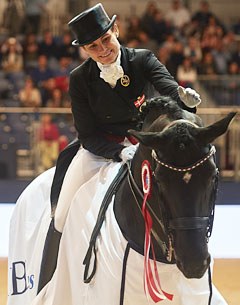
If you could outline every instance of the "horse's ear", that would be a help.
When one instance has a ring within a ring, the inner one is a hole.
[[[127,131],[129,132],[128,133],[134,137],[142,144],[149,147],[154,148],[159,147],[159,144],[163,144],[166,140],[166,136],[161,132],[148,132],[138,131],[131,129]]]
[[[204,144],[209,144],[211,143],[217,138],[226,132],[230,123],[236,114],[236,112],[232,112],[230,113],[222,119],[206,127],[201,127],[194,130],[194,135],[199,143]]]

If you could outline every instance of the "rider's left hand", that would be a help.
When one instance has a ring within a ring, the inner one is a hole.
[[[126,147],[121,151],[120,156],[120,157],[124,163],[125,163],[133,158],[134,155],[138,146],[139,145],[132,145],[127,147]]]

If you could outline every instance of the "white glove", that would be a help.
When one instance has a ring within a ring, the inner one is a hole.
[[[119,156],[120,156],[120,157],[125,164],[127,161],[132,159],[137,149],[138,145],[133,145],[123,148]]]
[[[193,108],[197,106],[201,103],[201,99],[199,94],[193,89],[189,88],[184,88],[181,86],[178,87],[178,92],[181,99],[186,106],[190,108]]]

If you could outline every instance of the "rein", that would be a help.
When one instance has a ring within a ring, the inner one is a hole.
[[[141,213],[142,213],[141,205],[140,204],[135,193],[134,188],[137,192],[139,196],[140,194],[140,196],[143,201],[144,197],[143,194],[141,190],[137,184],[132,174],[132,173],[129,161],[127,164],[128,166],[128,177],[127,175],[129,185],[134,198]],[[151,206],[147,200],[146,202],[147,206],[149,210],[159,225],[163,233],[163,234],[167,236],[166,229],[165,231],[165,226],[161,220],[162,219],[159,219],[153,210]],[[166,242],[162,241],[159,237],[155,230],[151,229],[153,230],[151,232],[159,246],[162,248],[163,253],[167,253],[168,249],[167,250]]]

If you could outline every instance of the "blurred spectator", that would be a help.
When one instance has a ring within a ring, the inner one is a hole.
[[[54,70],[54,76],[56,77],[60,76],[64,76],[69,77],[69,75],[71,71],[72,67],[71,66],[71,58],[66,56],[61,56],[63,57],[59,58],[58,66],[56,70]]]
[[[193,88],[195,83],[197,79],[197,71],[193,64],[192,65],[192,61],[190,57],[185,57],[183,60],[182,64],[179,65],[177,71],[176,78],[178,81],[179,85],[183,86],[184,87],[188,87]]]
[[[53,60],[54,64],[57,59],[57,45],[54,38],[52,32],[48,29],[44,31],[42,38],[39,43],[39,55],[45,55],[48,59],[50,64],[50,60]]]
[[[52,116],[49,114],[42,114],[39,129],[39,142],[41,161],[40,171],[48,169],[54,165],[59,153],[59,142],[60,134],[58,126],[54,123],[52,121]]]
[[[6,8],[4,9],[2,27],[7,30],[8,35],[11,36],[15,36],[20,33],[21,33],[23,23],[24,13],[24,0],[7,0]]]
[[[213,17],[211,17],[210,16],[208,25],[205,28],[202,34],[201,41],[201,47],[203,52],[208,51],[210,51],[215,48],[216,44],[216,40],[223,40],[225,36],[225,32],[224,32],[223,28],[216,23],[216,19]]]
[[[25,2],[25,16],[24,29],[25,33],[34,33],[38,35],[40,32],[40,27],[42,14],[46,13],[46,5],[48,1],[49,0],[24,0]]]
[[[233,33],[237,35],[240,35],[240,17],[234,24],[233,22],[232,29]]]
[[[63,93],[67,93],[68,92],[69,80],[69,75],[71,71],[70,61],[68,57],[61,57],[59,61],[59,65],[57,69],[54,72],[54,74],[52,78],[51,78],[47,81],[47,85],[48,95],[52,96],[51,95],[53,90],[56,88],[60,89]]]
[[[177,71],[180,64],[182,64],[184,57],[183,50],[183,46],[182,42],[178,41],[176,41],[173,46],[172,52],[170,53],[170,57],[168,63],[167,68],[171,75],[175,78],[176,78]]]
[[[228,105],[229,106],[234,105],[239,106],[240,104],[240,83],[239,74],[240,70],[239,65],[235,62],[230,62],[228,66],[228,74],[227,78],[223,80],[220,84],[218,92],[219,92],[219,96],[217,100],[218,104],[224,105],[224,106]]]
[[[219,74],[227,74],[228,68],[228,64],[231,58],[231,57],[230,53],[226,50],[224,49],[223,40],[218,38],[219,37],[215,37],[214,42],[215,42],[213,47],[214,47],[211,52],[213,56],[213,59],[215,63],[216,71]]]
[[[235,75],[233,76],[239,76],[240,68],[239,64],[236,62],[233,61],[229,63],[228,68],[228,72],[229,76]]]
[[[25,38],[23,42],[23,50],[24,64],[26,71],[28,71],[32,68],[37,66],[38,56],[38,45],[37,38],[36,34],[32,33],[30,33],[25,35]]]
[[[62,57],[68,57],[68,58],[73,60],[74,61],[79,61],[79,57],[78,48],[77,48],[72,45],[72,41],[73,39],[71,33],[68,31],[64,31],[62,38],[59,45],[58,45],[56,50],[55,51],[55,56],[59,59]]]
[[[229,75],[227,92],[230,96],[229,97],[229,104],[234,105],[240,106],[240,78],[239,80],[240,66],[235,62],[230,62],[228,68],[228,75]]]
[[[27,77],[25,81],[24,89],[23,87],[19,92],[19,97],[20,105],[24,107],[33,107],[37,108],[41,106],[41,95],[39,89],[34,86],[33,80],[29,77]]]
[[[142,31],[141,30],[138,34],[138,44],[137,48],[148,49],[150,50],[156,55],[158,51],[159,46],[157,42],[149,37],[149,36],[146,32]]]
[[[164,42],[168,34],[171,33],[172,29],[170,25],[166,21],[163,16],[163,15],[162,11],[158,10],[154,12],[153,19],[153,23],[152,34],[151,38],[152,38],[158,42],[158,44],[160,44]]]
[[[219,38],[223,38],[226,32],[225,31],[223,26],[217,21],[216,17],[212,16],[210,17],[209,18],[208,23],[204,29],[203,32],[203,36],[205,35],[209,35],[211,37],[215,37],[215,36]]]
[[[236,50],[232,55],[232,60],[235,61],[240,67],[240,40],[237,44],[237,48]]]
[[[237,36],[231,31],[229,31],[224,35],[223,40],[224,49],[231,53],[231,56],[235,53],[238,47],[238,41]]]
[[[2,57],[2,67],[5,72],[16,72],[23,71],[23,56],[22,51],[23,53],[22,47],[15,37],[11,37],[7,39],[7,41],[2,45],[1,49]]]
[[[162,46],[162,47],[159,48],[157,53],[157,57],[161,63],[165,65],[167,68],[168,64],[170,55],[169,51],[167,47]]]
[[[209,33],[205,32],[202,37],[200,41],[200,45],[201,47],[202,53],[210,52],[212,49],[214,45],[214,43],[215,35],[213,35]]]
[[[154,16],[157,11],[158,10],[156,1],[148,1],[144,12],[141,18],[141,28],[151,37],[153,36],[154,20]]]
[[[202,58],[202,51],[201,49],[199,40],[195,37],[193,36],[188,38],[187,42],[184,47],[184,56],[186,57],[190,57],[191,59],[192,64],[196,67],[198,67],[200,62]]]
[[[47,102],[46,107],[57,108],[63,107],[64,102],[63,93],[59,88],[54,88],[51,93],[52,93],[50,98]]]
[[[217,73],[217,72],[214,60],[212,55],[211,52],[207,52],[203,54],[203,57],[201,63],[199,67],[199,74],[208,75],[216,75]]]
[[[38,64],[36,68],[31,69],[30,73],[29,73],[35,83],[39,89],[41,93],[42,101],[42,106],[46,106],[45,105],[49,97],[48,90],[48,81],[55,76],[53,70],[48,67],[48,58],[44,55],[39,55],[38,60]]]
[[[167,48],[169,51],[171,53],[174,47],[176,41],[175,37],[173,33],[169,33],[171,34],[168,34],[165,40],[161,45]]]
[[[225,34],[226,33],[225,28],[222,23],[220,23],[216,17],[213,16],[209,18],[209,23],[208,21],[207,29],[213,33],[215,32],[218,36],[219,37],[223,37]]]
[[[141,31],[143,30],[140,22],[140,18],[138,16],[134,15],[129,18],[126,28],[126,37],[125,35],[126,43],[127,43],[134,40],[138,40],[138,36]]]
[[[210,10],[210,7],[208,2],[206,1],[201,1],[200,4],[199,10],[198,10],[193,14],[192,19],[193,21],[197,22],[197,26],[200,30],[202,32],[204,28],[208,25],[210,17],[215,16]]]
[[[186,24],[188,24],[191,19],[190,13],[188,9],[182,5],[182,4],[180,0],[173,0],[171,6],[171,7],[166,14],[165,18],[177,29],[181,31]]]
[[[20,89],[23,85],[24,81],[23,81],[25,74],[23,62],[23,56],[22,51],[23,53],[22,47],[15,37],[9,37],[3,44],[1,48],[2,63],[2,70],[4,71],[6,79],[11,83],[12,87],[12,96],[13,96],[18,93]]]
[[[186,38],[186,39],[190,37],[195,36],[196,38],[200,38],[202,34],[202,32],[199,27],[197,21],[193,20],[190,20],[187,26],[182,29],[182,33],[183,39]]]

